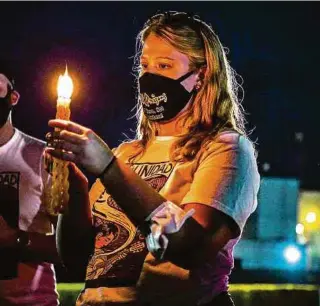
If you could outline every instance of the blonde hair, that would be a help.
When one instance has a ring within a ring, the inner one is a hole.
[[[139,58],[144,42],[151,33],[165,40],[180,52],[188,56],[190,63],[190,70],[205,67],[205,71],[202,80],[202,86],[194,96],[190,107],[182,118],[184,126],[188,126],[188,132],[178,138],[173,145],[171,151],[171,159],[180,162],[192,160],[204,144],[223,130],[232,130],[246,136],[244,113],[238,97],[238,90],[241,86],[236,82],[236,76],[227,59],[225,51],[218,37],[209,25],[194,16],[178,12],[168,12],[163,14],[157,14],[148,20],[138,35],[136,41],[136,63],[139,63]],[[156,134],[157,123],[148,120],[142,109],[141,103],[138,98],[137,109],[137,114],[138,123],[136,133],[136,142],[138,150],[132,158],[144,153],[148,143]]]

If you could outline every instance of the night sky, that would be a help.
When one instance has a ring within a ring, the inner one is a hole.
[[[133,57],[135,50],[135,36],[147,18],[159,11],[177,10],[195,13],[212,25],[225,47],[230,49],[228,57],[233,68],[243,77],[245,94],[243,105],[247,113],[248,129],[255,128],[250,137],[257,142],[258,159],[261,174],[265,176],[296,177],[301,179],[301,188],[320,189],[319,117],[320,109],[319,92],[320,20],[320,2],[127,2],[0,2],[0,24],[1,34],[0,57],[12,61],[15,65],[17,84],[21,99],[14,112],[13,119],[16,126],[25,132],[42,139],[48,130],[47,121],[55,116],[56,92],[55,88],[58,75],[63,73],[66,61],[76,86],[72,104],[72,119],[93,129],[104,138],[112,148],[128,136],[132,136],[135,120],[129,118],[134,114],[131,110],[135,104],[135,78],[132,73]]]

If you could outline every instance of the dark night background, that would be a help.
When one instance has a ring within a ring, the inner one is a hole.
[[[1,38],[0,57],[12,60],[15,64],[18,88],[21,94],[21,99],[13,115],[14,124],[23,131],[42,139],[48,130],[47,121],[55,116],[56,92],[55,88],[58,75],[63,73],[66,61],[76,86],[71,106],[73,120],[92,128],[105,139],[112,148],[125,138],[122,133],[132,136],[130,130],[134,128],[135,120],[128,120],[133,114],[135,93],[132,69],[136,35],[148,17],[160,10],[181,10],[195,13],[213,26],[224,46],[230,48],[229,59],[233,68],[243,77],[245,94],[243,105],[248,114],[248,129],[255,128],[250,138],[257,141],[258,158],[261,174],[267,176],[300,177],[302,189],[320,189],[320,170],[318,117],[320,112],[319,89],[320,22],[319,13],[320,4],[315,2],[127,2],[0,2],[0,17]],[[271,166],[266,172],[265,163]]]

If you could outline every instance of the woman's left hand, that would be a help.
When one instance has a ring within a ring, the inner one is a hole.
[[[95,133],[92,130],[73,122],[59,119],[49,120],[49,126],[55,128],[62,130],[59,132],[50,133],[48,141],[50,147],[46,148],[46,152],[57,158],[73,162],[84,167],[86,170],[95,175],[100,175],[110,161],[113,157],[113,153],[105,142]]]

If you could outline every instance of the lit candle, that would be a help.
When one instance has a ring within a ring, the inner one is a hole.
[[[69,191],[68,193],[69,185],[68,177],[69,175],[68,166],[68,162],[53,158],[52,177],[51,194],[49,203],[48,212],[52,215],[56,215],[63,211],[68,203],[69,197]],[[72,80],[68,74],[67,66],[64,75],[59,76],[57,89],[58,93],[57,106],[56,119],[69,120],[71,112],[70,107],[71,98],[73,90],[73,84]],[[55,131],[60,131],[56,127]]]

